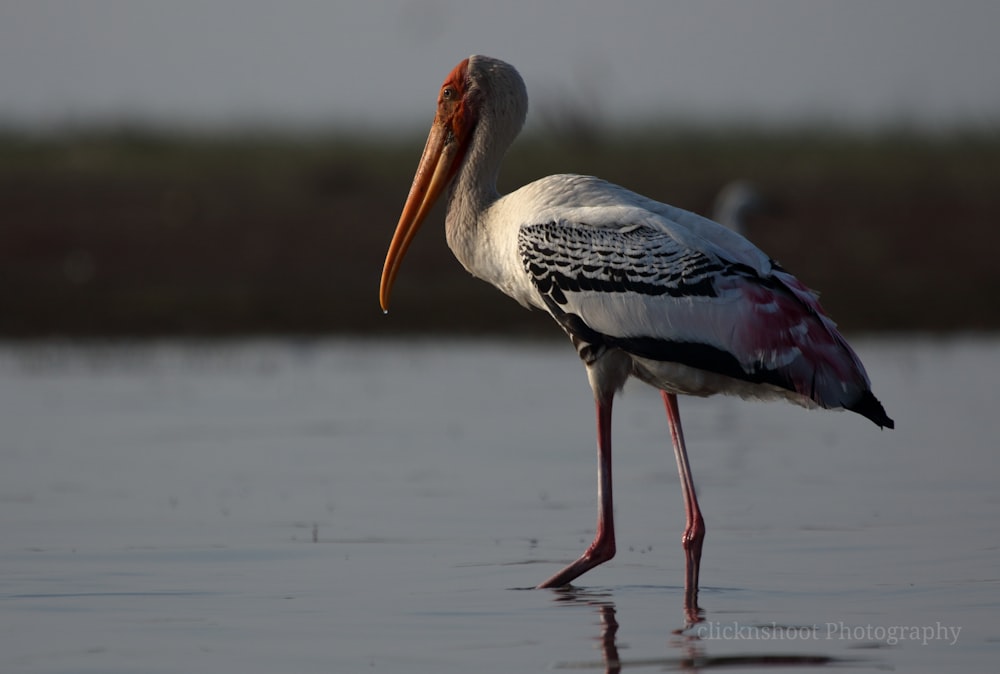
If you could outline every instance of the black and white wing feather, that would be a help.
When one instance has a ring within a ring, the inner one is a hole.
[[[650,361],[677,364],[755,386],[792,393],[804,404],[853,409],[868,406],[869,384],[862,364],[821,308],[815,294],[744,240],[714,223],[679,209],[672,209],[693,221],[701,231],[649,210],[630,221],[611,223],[606,216],[598,224],[564,219],[521,226],[517,238],[518,255],[525,271],[547,310],[572,337],[584,361],[594,362],[610,347]],[[724,246],[731,240],[740,244],[733,250]],[[870,412],[881,420],[878,409]]]

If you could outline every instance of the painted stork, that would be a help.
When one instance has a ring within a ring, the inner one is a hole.
[[[385,312],[405,252],[438,197],[448,188],[445,227],[449,248],[471,274],[490,283],[525,307],[547,311],[570,337],[585,366],[596,403],[599,505],[596,537],[583,555],[537,587],[562,587],[615,555],[612,485],[611,425],[613,397],[632,376],[662,391],[685,502],[686,525],[683,537],[688,598],[696,596],[705,525],[698,503],[678,412],[677,394],[704,396],[720,393],[760,399],[784,399],[803,406],[853,410],[885,428],[895,425],[873,394],[863,364],[821,308],[815,294],[742,236],[704,217],[661,203],[588,175],[552,175],[501,196],[495,185],[501,161],[525,122],[528,100],[524,82],[514,67],[498,59],[474,55],[457,64],[440,87],[435,118],[384,263],[379,300]]]

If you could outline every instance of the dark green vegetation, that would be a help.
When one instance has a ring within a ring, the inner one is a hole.
[[[487,285],[468,276],[452,258],[443,240],[443,208],[430,218],[408,255],[394,293],[392,318],[383,317],[376,298],[383,257],[412,177],[424,138],[382,142],[369,137],[259,135],[216,137],[136,131],[28,137],[0,134],[0,336],[113,336],[305,333],[395,334],[400,332],[558,334],[545,315],[524,310]],[[1000,136],[984,132],[927,137],[908,133],[862,134],[809,130],[780,131],[675,129],[610,134],[586,133],[573,139],[537,134],[524,136],[510,153],[500,180],[502,191],[555,172],[591,173],[677,206],[708,214],[717,189],[734,178],[750,179],[776,206],[775,213],[750,222],[749,238],[822,295],[825,308],[847,331],[995,329],[1000,327],[1000,227]]]

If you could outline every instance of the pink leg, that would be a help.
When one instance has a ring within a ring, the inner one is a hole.
[[[685,586],[688,597],[693,603],[697,595],[702,547],[706,529],[697,499],[682,431],[676,395],[661,391],[666,409],[686,509],[686,527],[681,541],[686,554],[686,579]]]
[[[613,517],[611,437],[612,395],[606,397],[605,401],[598,400],[596,404],[597,414],[598,449],[598,484],[599,510],[596,535],[592,543],[580,558],[536,587],[551,588],[564,586],[589,570],[613,558],[616,553]]]

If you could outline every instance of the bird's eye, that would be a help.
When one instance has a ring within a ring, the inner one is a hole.
[[[455,93],[453,88],[449,86],[450,87],[444,87],[441,95],[444,100],[450,100],[454,97]]]

